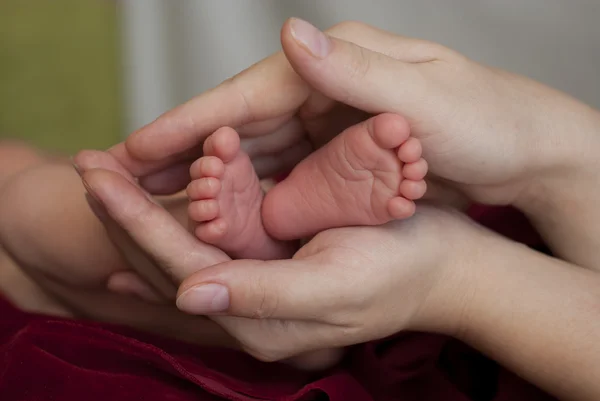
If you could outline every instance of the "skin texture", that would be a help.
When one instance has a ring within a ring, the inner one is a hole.
[[[152,192],[165,193],[186,185],[189,179],[179,172],[198,154],[197,145],[216,129],[225,125],[236,127],[243,135],[243,147],[248,151],[259,174],[266,175],[292,166],[307,153],[306,145],[319,146],[329,140],[328,132],[336,132],[374,113],[393,112],[402,114],[409,120],[413,135],[421,140],[425,157],[430,165],[429,197],[459,203],[465,196],[477,201],[494,204],[513,204],[529,215],[557,254],[565,259],[595,270],[598,266],[594,253],[599,235],[593,235],[599,224],[597,205],[597,160],[599,121],[598,113],[568,96],[529,80],[477,64],[448,49],[432,43],[399,37],[358,23],[345,23],[332,28],[324,38],[301,21],[291,19],[282,29],[283,54],[276,54],[210,91],[171,111],[132,135],[127,142],[110,150]],[[283,281],[264,281],[256,288],[247,280],[238,281],[220,265],[219,272],[227,277],[221,282],[227,287],[205,287],[204,295],[187,305],[180,299],[180,308],[196,313],[225,308],[229,314],[256,317],[276,317],[269,304],[280,305],[281,300],[269,297]],[[535,358],[525,360],[503,348],[532,341],[527,330],[508,331],[512,339],[486,349],[534,381],[557,393],[576,399],[589,399],[595,386],[586,381],[578,391],[571,378],[564,381],[556,380],[566,368],[562,364],[540,365]],[[137,225],[116,212],[121,209],[107,198],[117,184],[114,176],[97,174],[95,186],[121,224],[130,227]],[[279,345],[287,351],[262,349],[259,345],[246,342],[245,347],[265,359],[276,359],[288,354],[294,345]],[[216,279],[216,270],[207,269],[185,281],[182,291]],[[149,252],[158,254],[148,232],[138,239]],[[566,275],[592,274],[565,264],[560,270]],[[479,327],[478,337],[491,339],[489,328]],[[518,294],[506,293],[517,300],[530,295],[527,290]],[[293,319],[310,310],[297,310],[289,317]],[[535,333],[536,339],[552,330],[548,328]],[[576,375],[590,376],[571,365]],[[538,258],[531,258],[532,265],[544,265]],[[529,327],[524,320],[515,324],[522,329]],[[576,281],[571,283],[570,291],[578,291]],[[584,210],[575,219],[571,210]],[[168,263],[172,271],[177,262],[171,259]],[[307,348],[305,344],[295,346],[296,351]],[[582,332],[590,326],[580,321]],[[243,268],[234,270],[243,278]],[[562,386],[572,389],[573,393],[564,392]]]
[[[325,132],[337,132],[372,113],[395,112],[405,115],[422,144],[432,172],[431,196],[462,196],[497,204],[513,203],[529,214],[542,229],[540,221],[551,222],[553,230],[542,232],[559,255],[591,269],[586,269],[537,254],[495,236],[451,214],[423,212],[393,228],[395,235],[384,235],[392,226],[333,230],[317,236],[292,260],[273,262],[228,261],[216,250],[201,244],[156,203],[151,201],[127,173],[120,171],[106,159],[99,163],[79,163],[89,190],[150,258],[135,266],[143,277],[157,267],[180,285],[178,307],[191,313],[214,313],[213,319],[236,337],[247,351],[263,360],[276,360],[324,346],[338,346],[379,337],[406,327],[455,334],[562,399],[598,400],[597,367],[598,273],[594,271],[596,207],[598,113],[564,95],[527,80],[475,64],[437,45],[401,38],[354,23],[339,26],[329,32],[362,46],[329,37],[331,53],[316,57],[299,38],[301,28],[290,21],[281,33],[286,58],[281,53],[157,120],[111,151],[136,176],[146,176],[141,183],[154,192],[165,193],[187,185],[186,161],[198,157],[197,145],[220,125],[239,127],[257,170],[263,175],[293,165],[308,152],[307,143],[325,143]],[[343,258],[356,243],[366,246],[355,256],[368,263],[353,265]],[[544,198],[550,200],[543,212],[528,209]],[[380,319],[383,310],[395,312],[393,319]],[[394,241],[405,228],[406,241],[398,245]],[[398,287],[411,289],[398,300]],[[190,289],[203,288],[194,301]],[[581,240],[579,247],[569,247],[575,238]],[[569,216],[558,210],[568,204]],[[168,167],[158,175],[147,175]]]
[[[177,289],[158,268],[142,280],[130,268],[123,255],[135,265],[146,257],[119,227],[104,227],[91,211],[85,198],[85,190],[77,173],[66,159],[47,155],[22,143],[0,141],[0,279],[0,292],[17,306],[29,311],[76,318],[84,318],[120,324],[204,345],[237,348],[237,342],[216,325],[208,320],[179,312],[171,303]],[[182,222],[186,221],[187,198],[176,198],[162,201],[166,208]],[[120,244],[118,250],[113,243]]]
[[[4,249],[0,240],[0,292],[12,302],[25,310],[34,312],[47,313],[55,315],[70,316],[70,312],[58,302],[43,291],[37,283],[26,275]],[[45,158],[42,154],[24,143],[17,141],[0,141],[0,200],[6,188],[19,174],[44,162]]]
[[[200,240],[215,245],[235,258],[258,259],[263,260],[289,258],[295,251],[293,243],[278,240],[297,240],[311,236],[330,228],[359,225],[379,225],[395,219],[404,219],[414,214],[415,206],[413,200],[420,198],[425,192],[424,177],[428,166],[421,157],[421,147],[417,140],[409,137],[409,129],[405,120],[398,115],[382,114],[350,128],[297,165],[287,178],[276,185],[264,196],[249,157],[239,149],[239,135],[228,127],[216,131],[204,144],[204,156],[191,166],[192,181],[186,190],[191,202],[189,210],[191,220],[199,223],[194,232]]]
[[[421,330],[455,335],[561,399],[592,400],[600,396],[600,387],[596,381],[600,348],[595,340],[600,333],[598,322],[600,277],[596,273],[541,254],[493,234],[456,213],[423,206],[413,218],[377,227],[360,227],[329,230],[318,235],[300,250],[293,259],[281,261],[228,261],[211,266],[203,254],[205,247],[177,225],[162,208],[152,202],[130,181],[114,171],[95,169],[83,173],[83,179],[110,216],[123,226],[154,260],[165,266],[175,281],[186,277],[179,289],[178,306],[191,313],[212,313],[212,318],[238,339],[246,351],[263,360],[272,361],[325,346],[336,347],[383,337],[401,330]],[[223,291],[229,300],[223,304]],[[212,292],[212,302],[205,296]],[[171,241],[166,241],[165,228]]]
[[[478,64],[447,48],[430,42],[397,36],[356,22],[341,23],[328,30],[325,38],[314,39],[315,32],[302,21],[293,19],[284,24],[281,35],[283,53],[278,53],[253,66],[215,88],[166,113],[154,122],[132,134],[126,142],[111,149],[111,153],[153,193],[167,193],[186,186],[190,182],[186,167],[200,155],[200,143],[222,125],[236,127],[242,135],[242,146],[249,154],[260,177],[288,169],[306,156],[311,147],[321,146],[337,133],[372,114],[389,112],[404,115],[411,125],[411,135],[421,140],[424,156],[430,167],[427,197],[461,204],[465,198],[489,204],[513,204],[529,216],[556,253],[565,259],[589,268],[597,268],[598,262],[584,250],[599,246],[600,211],[595,206],[600,198],[597,179],[600,118],[598,112],[566,95],[528,79]],[[310,51],[306,43],[319,43],[319,55]],[[573,201],[582,213],[572,217]]]
[[[380,225],[396,219],[406,219],[413,215],[415,210],[414,200],[422,197],[425,192],[424,178],[428,167],[421,157],[421,147],[418,140],[411,138],[407,121],[400,116],[391,114],[381,114],[349,128],[298,164],[286,179],[276,185],[264,196],[255,171],[247,154],[239,149],[239,136],[234,130],[226,128],[218,130],[204,142],[204,156],[192,165],[190,173],[194,180],[188,187],[187,193],[191,201],[189,208],[190,219],[199,223],[193,230],[199,240],[217,246],[233,258],[268,260],[291,258],[297,249],[297,240],[309,237],[327,229],[348,226],[369,226]],[[341,356],[341,351],[328,350],[290,361],[301,368],[325,367],[319,361],[336,362],[333,355]]]

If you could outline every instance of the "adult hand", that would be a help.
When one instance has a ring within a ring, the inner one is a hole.
[[[116,223],[104,219],[104,227],[90,211],[85,199],[85,190],[78,175],[68,161],[48,156],[31,148],[3,145],[0,149],[9,151],[0,157],[6,165],[0,168],[0,248],[7,252],[16,265],[14,276],[1,268],[10,268],[10,261],[3,258],[5,252],[0,252],[0,274],[5,281],[1,287],[12,283],[13,287],[7,289],[7,295],[20,306],[45,313],[66,315],[121,324],[204,345],[236,347],[237,343],[212,321],[178,311],[173,302],[177,289],[160,270],[144,271],[144,277],[149,284],[139,280],[132,282],[136,277],[127,261],[143,265],[146,257]],[[121,249],[114,247],[105,232],[105,226]],[[187,221],[187,201],[182,210]],[[87,158],[87,163],[93,165],[95,158]],[[169,213],[179,214],[169,205]],[[10,173],[13,178],[5,179]]]
[[[460,307],[450,299],[447,289],[457,287],[463,263],[455,252],[460,242],[471,242],[468,233],[474,231],[471,224],[452,214],[424,207],[415,218],[381,227],[349,228],[329,231],[319,234],[299,251],[293,259],[281,261],[231,261],[223,254],[218,258],[214,250],[199,241],[129,180],[114,171],[92,169],[82,174],[88,189],[107,211],[149,255],[152,260],[178,282],[183,282],[178,299],[179,309],[192,314],[209,315],[238,340],[246,351],[262,360],[279,360],[312,350],[349,345],[387,336],[406,329],[450,332]],[[197,286],[198,280],[207,285]]]
[[[225,261],[210,268],[205,255],[208,249],[190,234],[161,207],[149,199],[133,182],[114,172],[90,169],[83,176],[89,189],[108,212],[151,257],[153,261],[176,280],[192,275],[183,281],[178,298],[179,308],[192,313],[213,313],[212,318],[239,340],[244,349],[260,359],[271,361],[322,347],[336,347],[383,337],[404,329],[431,331],[454,335],[561,399],[596,400],[600,395],[597,373],[597,364],[600,347],[595,340],[600,333],[597,317],[599,275],[538,253],[501,238],[455,214],[424,207],[411,219],[379,227],[363,227],[332,230],[319,234],[290,261]]]
[[[141,183],[152,192],[170,192],[188,183],[186,170],[188,161],[199,156],[200,144],[208,135],[221,126],[239,127],[247,150],[253,159],[259,174],[269,174],[293,165],[309,151],[309,142],[318,145],[370,113],[394,112],[404,115],[411,124],[413,135],[421,140],[433,179],[439,185],[430,185],[430,197],[443,189],[458,189],[478,201],[490,203],[514,203],[532,181],[557,168],[566,169],[594,156],[587,153],[591,118],[582,118],[576,131],[564,117],[590,115],[589,108],[564,95],[529,80],[480,65],[440,45],[390,34],[359,23],[346,23],[333,27],[326,36],[304,21],[292,19],[282,29],[283,54],[271,56],[212,90],[167,113],[151,124],[132,134],[126,142],[112,149],[112,153],[136,176],[146,176]]]
[[[536,226],[555,254],[578,265],[600,270],[594,251],[600,244],[599,180],[600,116],[598,112],[568,96],[527,79],[478,64],[440,45],[398,36],[358,23],[343,23],[330,29],[325,36],[303,21],[290,19],[282,29],[283,51],[257,64],[212,90],[167,113],[111,151],[151,192],[166,193],[187,185],[187,163],[199,155],[201,142],[216,129],[225,125],[240,127],[246,149],[252,158],[259,174],[266,175],[291,167],[310,151],[310,145],[318,146],[343,129],[372,113],[392,112],[404,115],[411,124],[412,135],[420,139],[429,170],[426,198],[439,199],[461,207],[471,201],[490,204],[511,204],[523,211]]]
[[[153,303],[170,303],[174,305],[175,291],[171,291],[174,282],[164,273],[164,266],[151,260],[119,225],[115,223],[92,197],[87,197],[90,205],[104,225],[109,237],[117,248],[129,263],[133,270],[121,271],[112,274],[108,280],[108,288],[115,292],[133,294]],[[94,151],[83,151],[74,160],[79,171],[103,169],[116,173],[133,185],[137,185],[136,181],[109,153]],[[292,365],[302,369],[320,370],[333,365],[339,361],[343,351],[339,350],[325,350],[314,353],[298,356],[289,361]],[[162,210],[166,209],[172,220],[177,221],[179,225],[178,230],[187,225],[187,207],[181,209],[181,200],[177,197],[164,199],[159,203],[148,193],[140,189],[146,197],[146,202],[150,201],[158,206]],[[201,252],[202,266],[213,265],[229,259],[223,252],[209,245],[199,243]],[[230,346],[229,336],[220,336],[222,342]],[[201,327],[210,327],[209,321],[199,323]],[[206,342],[220,340],[213,338],[199,340]],[[176,333],[180,327],[176,326],[172,328]],[[185,206],[188,204],[187,199],[183,199]]]

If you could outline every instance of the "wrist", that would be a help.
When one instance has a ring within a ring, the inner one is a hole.
[[[573,211],[573,202],[578,194],[585,193],[587,189],[596,189],[597,185],[600,180],[600,163],[598,156],[600,149],[600,113],[588,106],[569,99],[569,103],[563,101],[563,123],[551,126],[542,126],[536,129],[547,134],[540,138],[537,145],[533,144],[539,150],[536,160],[532,161],[534,167],[520,185],[522,189],[513,205],[532,218],[546,218],[550,215],[570,208],[569,213]]]
[[[455,219],[449,224],[440,224],[437,234],[441,237],[440,244],[443,250],[437,260],[438,264],[434,272],[430,288],[419,310],[408,329],[417,331],[430,332],[456,337],[463,330],[464,322],[473,301],[473,295],[479,279],[478,269],[484,254],[489,251],[490,237],[496,237],[496,235],[458,212],[452,212],[442,217]]]
[[[480,253],[475,265],[477,278],[471,281],[469,302],[463,304],[461,318],[454,334],[456,338],[475,348],[539,387],[560,398],[585,399],[597,399],[600,389],[597,379],[597,364],[600,348],[595,340],[600,334],[600,326],[595,323],[598,318],[600,278],[597,273],[568,264],[530,249],[525,246],[497,236],[487,243],[484,253]]]
[[[584,267],[600,269],[595,250],[600,244],[598,229],[600,225],[600,211],[598,207],[600,200],[600,160],[597,155],[600,151],[600,113],[585,107],[579,107],[579,114],[567,113],[573,115],[573,120],[578,121],[577,130],[573,132],[563,131],[568,133],[558,144],[563,143],[562,149],[546,158],[546,169],[537,170],[537,174],[531,174],[528,182],[521,186],[522,190],[514,205],[527,216],[555,255],[563,259]],[[550,146],[554,141],[549,138]],[[562,151],[562,156],[557,155]]]

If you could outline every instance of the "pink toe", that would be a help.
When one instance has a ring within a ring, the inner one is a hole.
[[[402,197],[394,197],[389,201],[388,206],[388,211],[391,217],[395,219],[404,219],[410,217],[415,213],[416,207],[412,201]]]
[[[228,226],[225,220],[221,218],[219,218],[209,222],[198,225],[195,230],[195,234],[199,240],[212,244],[216,244],[226,235],[228,230]]]
[[[217,157],[213,156],[204,156],[192,164],[190,168],[190,175],[192,179],[199,179],[205,177],[213,177],[220,178],[224,173],[224,164],[222,160]]]
[[[201,200],[190,203],[188,209],[188,213],[191,220],[198,222],[202,222],[209,221],[214,219],[218,216],[219,212],[219,206],[217,201],[213,199],[207,200]]]
[[[207,139],[204,144],[204,154],[218,157],[225,163],[227,163],[234,159],[240,149],[240,138],[238,133],[233,129],[229,127],[222,127],[210,136]]]
[[[417,138],[411,137],[404,143],[399,147],[398,152],[398,157],[402,162],[409,163],[413,163],[418,162],[422,155],[422,148],[421,143]]]
[[[417,162],[411,163],[407,163],[403,166],[402,170],[402,174],[405,179],[416,181],[423,180],[427,174],[428,170],[428,165],[425,159],[420,158]]]
[[[410,128],[406,120],[400,115],[388,113],[384,113],[374,117],[367,121],[367,127],[376,143],[381,147],[385,149],[393,149],[399,146],[406,141],[410,134]]]
[[[221,182],[219,179],[212,177],[206,177],[199,179],[195,180],[190,183],[187,188],[187,195],[190,200],[201,200],[214,198],[220,193],[221,189]]]
[[[419,199],[423,197],[426,191],[427,186],[425,181],[421,180],[420,181],[404,180],[400,185],[400,195],[410,200],[415,200]]]

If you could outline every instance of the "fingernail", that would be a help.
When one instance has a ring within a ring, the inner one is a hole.
[[[70,160],[73,167],[79,176],[82,176],[82,172],[83,173],[80,167],[74,162],[74,158],[72,157],[70,157]]]
[[[109,217],[108,213],[104,207],[92,196],[86,192],[85,197],[87,202],[90,208],[94,214],[100,221],[105,222],[109,219]]]
[[[311,24],[301,19],[293,19],[290,24],[291,28],[291,33],[296,42],[306,50],[314,57],[321,59],[325,58],[329,54],[331,46],[331,42],[324,33],[319,30]]]
[[[195,315],[202,315],[226,311],[229,307],[229,292],[227,288],[221,285],[215,284],[207,284],[195,287],[186,291],[177,298],[176,305],[183,312]]]
[[[109,219],[108,213],[103,205],[100,201],[95,195],[85,180],[82,181],[87,193],[85,193],[85,198],[89,206],[92,211],[100,221],[105,222]]]

